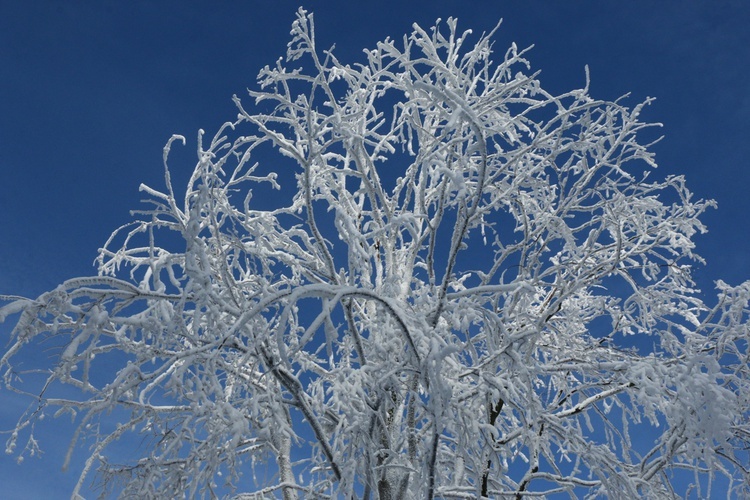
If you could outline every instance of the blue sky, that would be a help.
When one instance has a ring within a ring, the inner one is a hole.
[[[129,210],[139,208],[141,182],[160,188],[163,177],[161,158],[163,145],[174,132],[188,137],[187,148],[174,147],[171,165],[176,186],[188,177],[194,164],[195,138],[200,127],[211,133],[223,122],[236,116],[231,95],[243,96],[260,68],[284,54],[297,3],[284,0],[257,2],[132,1],[66,2],[9,0],[0,3],[0,68],[0,293],[35,296],[70,277],[94,273],[93,259],[112,230],[130,220]],[[716,199],[720,207],[705,216],[710,232],[698,239],[698,250],[709,263],[695,272],[701,286],[709,290],[715,278],[734,283],[750,279],[750,82],[750,4],[744,0],[703,2],[693,1],[489,1],[369,2],[332,0],[307,2],[303,5],[315,14],[319,47],[335,44],[338,58],[351,63],[361,59],[361,50],[388,36],[400,39],[414,21],[427,28],[438,18],[459,17],[459,26],[485,32],[503,18],[496,45],[501,52],[509,44],[536,45],[528,57],[546,89],[561,92],[584,85],[584,65],[590,65],[592,96],[611,100],[629,91],[633,105],[650,96],[658,99],[645,113],[646,120],[663,122],[665,139],[655,146],[660,176],[684,173],[697,196]],[[48,451],[44,458],[17,466],[11,456],[0,455],[0,482],[12,498],[67,498],[77,474],[59,472],[67,434],[54,429],[42,446]],[[22,405],[4,390],[0,394],[0,431],[10,428]],[[0,325],[0,335],[6,336],[9,325]]]

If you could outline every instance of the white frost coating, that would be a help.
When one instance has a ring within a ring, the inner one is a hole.
[[[99,276],[73,279],[34,300],[1,295],[0,318],[17,317],[10,345],[0,360],[6,386],[39,395],[11,435],[5,449],[22,457],[39,452],[32,430],[47,413],[73,415],[79,425],[69,452],[89,454],[74,497],[90,472],[115,494],[139,498],[235,496],[239,498],[520,498],[527,494],[630,499],[684,496],[673,470],[693,470],[697,497],[709,497],[719,475],[735,497],[747,497],[750,390],[748,359],[750,282],[734,287],[718,282],[718,306],[705,305],[690,276],[695,235],[705,230],[698,217],[713,203],[693,199],[682,178],[648,179],[654,158],[636,136],[651,125],[638,121],[646,102],[633,108],[588,97],[588,86],[556,97],[543,90],[517,47],[493,55],[491,33],[470,46],[453,19],[428,31],[416,26],[400,45],[389,38],[351,65],[315,47],[312,17],[300,9],[286,59],[261,70],[250,108],[235,97],[240,116],[211,137],[199,132],[197,163],[179,208],[166,162],[176,135],[164,146],[165,189],[140,186],[151,205],[109,239],[99,257]],[[52,346],[57,357],[39,367],[49,378],[39,386],[16,379],[24,351]],[[108,446],[121,438],[139,442],[140,459],[115,464]],[[655,443],[637,438],[658,431]],[[269,146],[283,158],[269,160]]]

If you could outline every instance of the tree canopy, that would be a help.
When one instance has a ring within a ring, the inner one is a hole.
[[[691,278],[691,266],[701,262],[692,238],[706,229],[698,218],[713,202],[694,199],[681,176],[656,178],[650,144],[654,125],[640,120],[645,105],[596,100],[585,87],[556,96],[544,90],[521,49],[493,50],[493,32],[475,37],[451,19],[426,31],[418,26],[400,41],[386,39],[353,64],[315,45],[313,15],[299,10],[286,57],[261,70],[248,104],[235,97],[239,115],[209,139],[199,133],[197,163],[182,197],[172,186],[168,164],[170,148],[185,138],[175,135],[164,148],[164,188],[141,187],[150,205],[112,235],[99,254],[99,276],[72,279],[35,299],[6,296],[0,318],[17,317],[9,347],[0,360],[6,388],[33,395],[5,449],[23,456],[39,449],[33,431],[45,415],[73,414],[78,426],[68,453],[89,453],[74,497],[90,475],[98,476],[105,490],[138,497],[189,496],[252,498],[507,498],[568,492],[571,497],[660,498],[695,493],[705,498],[719,477],[735,495],[750,495],[748,465],[750,391],[748,357],[750,282],[735,287],[717,281],[718,299],[709,305]],[[123,458],[109,451],[113,443],[131,436],[143,439],[138,458]],[[18,361],[27,350],[50,346],[56,355],[34,368]],[[638,435],[648,427],[652,441]]]

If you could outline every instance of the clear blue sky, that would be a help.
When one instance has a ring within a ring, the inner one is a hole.
[[[195,138],[199,127],[211,133],[224,121],[235,116],[231,95],[243,96],[260,68],[283,55],[298,2],[93,1],[81,2],[1,0],[0,11],[0,292],[34,296],[73,276],[92,274],[95,254],[114,228],[129,221],[129,210],[139,207],[141,181],[160,188],[162,179],[161,155],[164,143],[174,132],[187,136],[188,146],[175,149],[172,164],[175,182],[187,179],[194,164]],[[584,65],[590,65],[592,96],[611,100],[631,91],[633,105],[651,95],[658,101],[646,111],[645,119],[664,123],[664,140],[655,147],[660,175],[684,173],[697,196],[716,199],[720,207],[703,218],[711,231],[699,239],[699,251],[709,263],[695,272],[701,286],[709,289],[714,278],[736,283],[750,278],[750,81],[750,3],[746,1],[527,1],[378,1],[307,1],[304,6],[315,13],[319,47],[335,44],[339,58],[350,63],[361,59],[361,50],[388,36],[400,39],[414,21],[427,28],[438,18],[458,17],[460,26],[480,32],[491,29],[501,17],[504,21],[496,40],[500,51],[512,41],[523,47],[536,44],[529,58],[548,91],[561,92],[584,85]],[[31,459],[18,467],[10,456],[0,455],[0,482],[3,498],[67,498],[78,473],[60,473],[61,454],[69,434],[54,431],[42,445],[48,452],[42,461]],[[8,429],[22,407],[17,399],[0,390],[0,430]],[[0,325],[0,335],[7,335],[8,325]]]

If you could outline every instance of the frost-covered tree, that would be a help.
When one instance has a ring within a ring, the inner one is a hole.
[[[239,114],[209,141],[199,135],[197,165],[181,200],[173,188],[166,159],[177,135],[164,147],[165,188],[141,187],[151,205],[130,225],[117,230],[99,253],[99,276],[73,279],[33,300],[6,296],[0,316],[17,318],[10,345],[0,360],[6,388],[34,395],[5,450],[22,456],[38,450],[33,430],[45,414],[72,414],[78,426],[68,452],[89,454],[73,497],[94,473],[108,490],[138,498],[229,495],[239,498],[515,498],[563,493],[571,497],[660,498],[692,494],[705,498],[716,481],[736,495],[747,495],[750,389],[748,358],[750,282],[734,287],[718,282],[718,305],[705,305],[691,278],[695,234],[705,230],[698,218],[712,203],[694,199],[681,177],[650,178],[654,160],[644,141],[653,125],[638,120],[645,103],[632,107],[591,98],[586,88],[555,96],[544,90],[517,47],[493,53],[491,32],[470,46],[453,19],[426,31],[418,26],[400,42],[386,39],[352,65],[315,46],[313,18],[300,9],[285,59],[261,70],[249,104],[235,99]],[[139,457],[131,460],[110,452],[113,442],[137,438]],[[56,353],[34,372],[23,354],[41,346]]]

